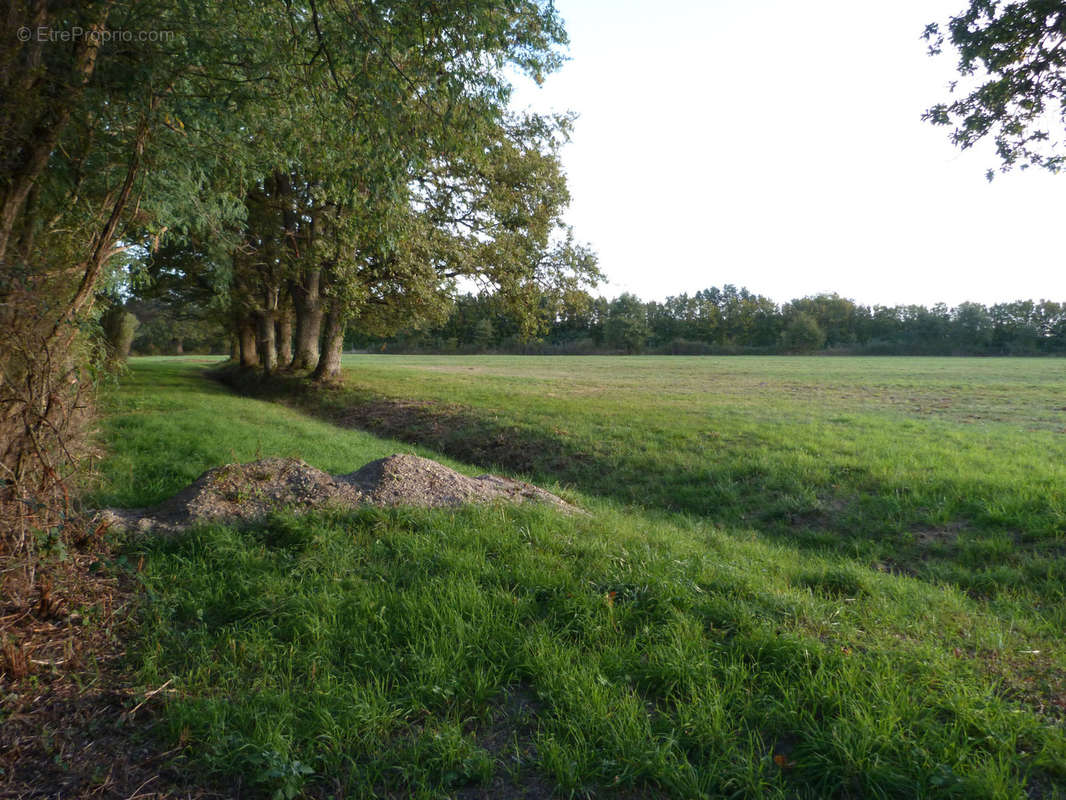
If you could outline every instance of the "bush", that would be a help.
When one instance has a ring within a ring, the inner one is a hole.
[[[101,323],[107,348],[107,358],[110,363],[124,362],[129,356],[136,330],[140,323],[136,316],[128,311],[121,305],[114,305],[101,317]]]

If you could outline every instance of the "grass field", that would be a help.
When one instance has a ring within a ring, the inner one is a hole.
[[[515,469],[591,510],[589,518],[564,517],[545,509],[381,510],[275,518],[250,528],[207,526],[174,540],[130,540],[127,557],[144,559],[145,597],[129,664],[146,687],[172,680],[160,727],[197,769],[219,780],[239,780],[252,796],[662,797],[1060,797],[1066,794],[1063,627],[1066,368],[1058,361],[944,359],[424,358],[350,357],[347,383],[322,396],[291,401],[350,427],[339,428],[275,403],[238,397],[202,377],[197,360],[143,359],[106,399],[105,459],[95,502],[133,507],[161,500],[213,465],[271,455],[293,455],[336,473],[412,445],[377,438],[352,426],[395,434],[471,474],[496,464]]]
[[[1021,597],[1028,606],[1039,605],[1053,630],[1066,630],[1066,385],[1066,365],[1057,360],[858,358],[691,358],[381,357],[348,357],[348,386],[314,402],[333,416],[423,443],[477,463],[513,468],[539,479],[559,480],[584,492],[652,510],[680,511],[727,526],[750,528],[794,547],[835,551],[869,565],[954,583],[982,596]],[[350,414],[362,405],[369,414]]]

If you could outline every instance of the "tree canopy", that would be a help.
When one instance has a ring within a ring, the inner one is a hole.
[[[1039,167],[1058,172],[1063,166],[1066,154],[1063,150],[1066,121],[1066,5],[1059,0],[1024,0],[1015,3],[996,0],[970,0],[969,6],[943,26],[939,23],[928,24],[925,33],[932,54],[940,54],[948,44],[957,54],[960,79],[951,85],[952,99],[931,106],[923,117],[933,124],[952,127],[952,141],[962,148],[970,148],[983,139],[993,140],[1002,169]]]
[[[79,391],[94,356],[93,331],[105,328],[113,354],[122,352],[133,329],[118,306],[134,293],[148,333],[164,336],[153,321],[218,325],[228,330],[242,365],[306,370],[325,380],[336,374],[345,331],[352,327],[377,335],[441,319],[454,295],[472,285],[497,292],[527,335],[535,335],[568,292],[593,283],[599,274],[591,251],[575,242],[561,217],[569,198],[557,151],[569,134],[570,116],[514,113],[509,106],[515,73],[540,81],[561,63],[566,34],[550,0],[470,0],[460,4],[421,0],[299,0],[239,4],[177,0],[13,0],[5,17],[0,56],[0,322],[6,341],[0,356],[0,473],[5,501],[60,479],[59,465],[74,458],[71,432],[87,407]]]

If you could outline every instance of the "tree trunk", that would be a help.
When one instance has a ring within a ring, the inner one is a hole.
[[[91,254],[76,268],[83,273],[79,286],[72,299],[67,304],[49,336],[45,341],[45,349],[53,349],[67,327],[64,348],[70,345],[77,331],[76,321],[81,312],[91,308],[95,295],[96,284],[104,264],[116,252],[112,250],[117,227],[124,211],[141,165],[141,159],[148,133],[149,120],[146,115],[141,122],[127,169],[125,180],[113,204],[111,213],[103,227],[95,234]]]
[[[278,366],[282,369],[287,369],[292,365],[293,359],[292,338],[293,332],[292,313],[287,311],[280,314],[277,323],[277,329],[276,333]]]
[[[341,368],[341,359],[345,328],[343,315],[339,311],[332,309],[325,315],[325,327],[322,352],[312,378],[320,382],[335,380],[339,377]]]
[[[238,336],[234,335],[231,339],[230,360],[236,363],[240,363],[241,351],[240,340]]]
[[[266,312],[260,312],[256,314],[257,326],[257,342],[260,360],[262,366],[266,374],[271,374],[277,369],[277,356],[275,332],[275,314],[271,311]]]
[[[292,282],[290,287],[295,315],[295,354],[292,363],[293,369],[308,370],[315,368],[319,360],[319,343],[323,318],[320,291],[321,269],[311,269],[302,278]]]
[[[240,366],[243,368],[252,368],[258,366],[259,362],[256,346],[256,332],[254,322],[249,318],[244,318],[238,324],[238,333],[240,352]]]
[[[323,312],[319,307],[296,314],[295,351],[292,365],[294,369],[303,370],[313,370],[319,362],[320,354],[320,343],[323,319]]]
[[[184,355],[183,343],[183,339],[180,337],[175,337],[173,341],[175,355]]]

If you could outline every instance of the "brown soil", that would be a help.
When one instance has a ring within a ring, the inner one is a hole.
[[[921,546],[929,546],[941,544],[950,546],[956,542],[960,534],[966,527],[966,523],[962,521],[955,521],[942,526],[916,529],[912,531],[916,543]]]
[[[479,746],[492,754],[496,767],[490,780],[482,784],[463,788],[456,795],[457,800],[546,800],[556,795],[554,784],[532,766],[537,758],[535,739],[538,717],[544,710],[530,687],[520,685],[504,690],[493,702],[489,714],[470,730]]]
[[[170,798],[222,798],[235,796],[229,787],[207,787],[183,774],[180,751],[166,751],[153,732],[156,706],[170,688],[134,686],[123,668],[125,630],[137,591],[135,579],[124,573],[109,574],[97,566],[108,554],[99,546],[89,552],[71,551],[66,558],[39,569],[34,596],[0,607],[0,800],[57,799],[94,797],[103,800]]]
[[[382,437],[427,447],[461,461],[517,473],[548,475],[575,482],[603,461],[585,446],[573,440],[563,431],[556,429],[553,436],[526,426],[509,424],[460,404],[386,397],[359,390],[345,383],[309,388],[305,381],[295,376],[274,375],[268,379],[253,377],[236,370],[209,371],[210,376],[238,393],[282,403],[341,427],[365,430]]]
[[[572,514],[580,510],[555,495],[530,484],[490,474],[471,478],[431,460],[408,454],[399,454],[371,462],[353,473],[333,476],[296,459],[270,458],[246,464],[230,464],[207,471],[191,485],[157,507],[145,509],[107,509],[101,512],[102,521],[121,529],[175,533],[195,523],[214,521],[250,521],[283,509],[300,512],[321,508],[352,508],[362,506],[456,507],[464,504],[501,502],[515,504],[533,501],[545,503]]]

